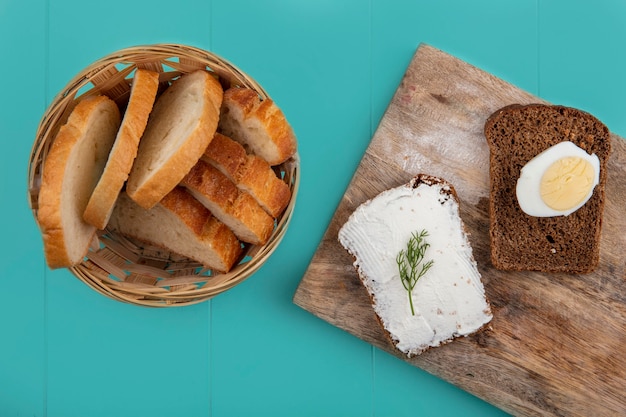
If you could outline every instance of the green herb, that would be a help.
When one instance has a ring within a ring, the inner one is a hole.
[[[430,245],[424,240],[428,233],[425,229],[418,233],[413,232],[411,237],[407,245],[407,249],[399,252],[396,259],[402,283],[408,294],[412,315],[415,315],[411,292],[419,279],[429,270],[433,263],[433,259],[419,266],[423,260],[425,252]]]

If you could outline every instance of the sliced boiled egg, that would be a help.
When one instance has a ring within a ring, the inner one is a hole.
[[[537,217],[548,217],[569,215],[584,205],[592,195],[595,187],[599,182],[600,163],[597,155],[588,153],[568,140],[557,144],[540,153],[528,162],[522,169],[516,187],[516,194],[519,205],[526,214]]]

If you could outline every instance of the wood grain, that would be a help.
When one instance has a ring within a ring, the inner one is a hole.
[[[489,182],[488,173],[488,149],[483,133],[484,122],[492,112],[507,104],[541,102],[538,98],[456,58],[427,45],[420,45],[384,115],[360,164],[344,195],[294,296],[295,303],[324,320],[515,415],[541,416],[609,416],[626,415],[626,362],[624,356],[626,341],[626,256],[626,141],[612,134],[613,151],[609,163],[599,267],[593,273],[584,275],[550,274],[531,272],[505,272],[494,269],[489,262],[488,213]],[[337,231],[357,206],[382,191],[407,182],[418,172],[444,177],[455,186],[461,202],[461,215],[466,225],[494,316],[489,328],[480,333],[431,350],[415,358],[407,359],[391,345],[376,318],[367,293],[356,275],[351,258],[337,241]]]

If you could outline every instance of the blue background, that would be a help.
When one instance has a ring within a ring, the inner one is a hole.
[[[427,42],[551,102],[578,107],[593,113],[619,135],[626,136],[626,50],[626,2],[622,0],[416,1],[387,0],[247,1],[208,0],[82,2],[66,0],[0,0],[1,99],[0,104],[0,193],[3,197],[0,287],[0,416],[153,416],[502,416],[502,411],[335,328],[292,304],[292,297],[344,191],[419,42]],[[40,235],[27,204],[27,165],[38,122],[51,99],[78,72],[98,58],[127,46],[161,42],[189,44],[213,51],[234,63],[261,83],[283,109],[298,135],[302,165],[302,181],[294,218],[280,248],[256,275],[228,292],[200,305],[173,309],[149,309],[123,304],[99,295],[64,270],[50,271],[44,265]]]

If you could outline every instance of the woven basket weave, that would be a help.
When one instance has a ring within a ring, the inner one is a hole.
[[[278,176],[288,184],[292,195],[289,205],[278,219],[269,241],[263,246],[246,245],[242,260],[228,273],[219,273],[205,268],[196,262],[156,247],[148,246],[105,229],[97,234],[83,263],[69,269],[73,274],[96,291],[113,299],[141,306],[161,307],[180,306],[202,302],[235,286],[253,274],[269,257],[279,244],[285,233],[293,212],[299,183],[299,156],[297,154],[289,160],[274,168]],[[142,68],[158,72],[161,87],[167,87],[171,81],[182,75],[198,69],[206,69],[216,74],[224,87],[243,86],[255,89],[262,99],[269,97],[265,90],[250,77],[228,62],[212,53],[193,47],[174,44],[158,44],[127,48],[113,53],[93,63],[77,75],[55,98],[46,111],[40,123],[31,153],[28,170],[29,204],[37,220],[37,203],[42,174],[45,168],[44,161],[58,130],[66,121],[79,99],[92,95],[105,94],[123,108],[128,101],[131,82],[135,69]]]

